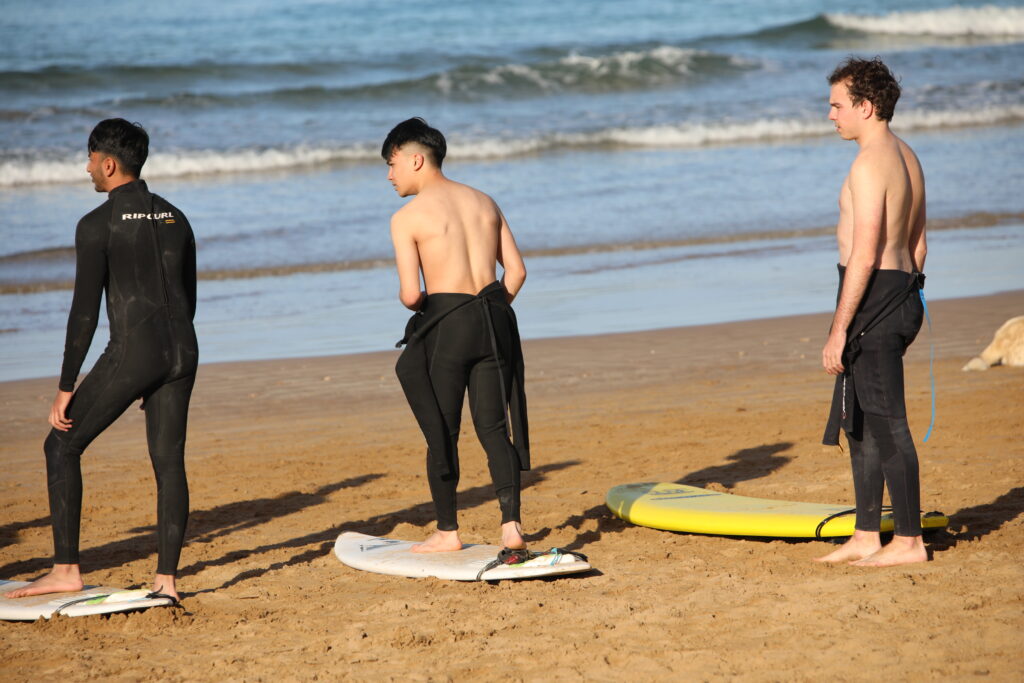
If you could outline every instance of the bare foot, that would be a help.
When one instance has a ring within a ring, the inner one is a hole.
[[[449,531],[436,530],[425,542],[414,545],[410,548],[411,552],[418,553],[445,552],[457,551],[462,549],[462,544],[458,534],[457,530]]]
[[[884,567],[923,562],[928,561],[927,553],[921,536],[894,536],[890,543],[873,554],[851,564],[855,566],[868,567]]]
[[[177,600],[181,600],[176,588],[176,579],[174,575],[156,574],[153,585],[153,592],[171,596]]]
[[[522,535],[522,528],[520,523],[513,521],[501,525],[501,535],[503,547],[513,549],[526,549],[526,543]]]
[[[824,563],[833,563],[857,561],[870,556],[881,549],[880,536],[879,532],[870,532],[855,530],[854,534],[841,546],[825,556],[815,558],[814,561]]]
[[[55,564],[50,573],[32,582],[27,586],[5,593],[4,598],[17,598],[54,593],[81,591],[84,586],[78,565],[66,564]]]

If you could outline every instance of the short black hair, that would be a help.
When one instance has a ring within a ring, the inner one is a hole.
[[[895,107],[901,93],[901,89],[897,79],[879,57],[869,60],[853,57],[849,57],[846,61],[839,65],[828,78],[830,86],[845,81],[854,107],[865,100],[871,102],[875,109],[875,115],[880,120],[891,121]]]
[[[445,157],[447,148],[445,139],[442,133],[438,130],[429,126],[423,118],[415,117],[401,122],[390,131],[383,144],[381,153],[385,161],[389,161],[396,150],[409,143],[416,143],[424,147],[428,150],[432,162],[436,167],[440,168]]]
[[[93,129],[88,140],[88,151],[101,153],[115,158],[120,164],[127,175],[138,178],[148,155],[149,135],[139,123],[132,123],[122,118],[113,118],[101,121]]]

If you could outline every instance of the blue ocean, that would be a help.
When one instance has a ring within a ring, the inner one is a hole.
[[[526,257],[530,276],[516,306],[525,338],[661,328],[830,310],[836,287],[834,232],[838,191],[857,146],[837,138],[828,120],[826,75],[847,55],[881,56],[902,79],[903,92],[892,127],[917,150],[928,180],[929,247],[927,295],[938,299],[1024,288],[1024,7],[1010,3],[849,0],[752,2],[679,0],[482,3],[465,0],[406,3],[313,0],[147,3],[8,0],[0,17],[0,380],[58,374],[74,275],[74,230],[77,219],[102,202],[85,173],[87,135],[98,119],[118,116],[142,123],[151,134],[151,155],[143,174],[152,188],[186,212],[197,236],[200,276],[197,330],[204,362],[349,353],[393,348],[407,314],[398,302],[388,229],[390,215],[403,204],[388,184],[379,145],[393,124],[420,115],[449,136],[447,174],[489,193],[501,205]],[[100,353],[107,330],[99,329],[91,358]]]

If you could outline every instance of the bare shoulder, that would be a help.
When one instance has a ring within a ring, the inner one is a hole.
[[[912,175],[923,176],[923,170],[918,157],[911,147],[904,141],[897,137],[900,151],[908,170]]]
[[[873,177],[878,181],[890,175],[897,167],[902,168],[905,161],[902,147],[904,143],[893,135],[891,139],[867,146],[861,149],[851,166],[850,173],[851,182],[858,184],[863,183]]]
[[[393,214],[391,220],[391,227],[393,232],[403,232],[411,230],[421,216],[424,208],[419,197],[415,197]]]
[[[482,206],[488,206],[496,209],[497,205],[491,197],[485,193],[469,185],[455,181],[451,181],[452,192],[458,195],[461,200],[475,202]]]
[[[851,164],[849,173],[846,180],[847,186],[858,185],[866,181],[870,178],[878,175],[879,170],[883,168],[885,160],[884,155],[879,153],[877,149],[866,148],[859,151],[858,155]]]

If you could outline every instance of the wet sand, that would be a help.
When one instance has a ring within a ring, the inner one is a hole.
[[[603,503],[608,487],[634,481],[677,481],[751,496],[853,504],[847,456],[819,444],[832,384],[818,364],[829,316],[814,315],[627,334],[531,341],[525,344],[534,470],[524,475],[524,523],[533,547],[563,546],[588,553],[597,570],[579,577],[487,584],[405,579],[359,572],[339,564],[330,549],[344,529],[411,539],[425,538],[432,525],[421,438],[392,372],[396,352],[201,366],[191,414],[188,454],[192,514],[179,577],[186,609],[0,625],[0,679],[7,680],[679,680],[877,680],[881,675],[906,680],[964,679],[1019,680],[1022,673],[1024,498],[1024,369],[997,367],[981,373],[960,372],[1003,321],[1024,311],[1024,291],[932,303],[939,416],[931,441],[921,444],[930,414],[927,329],[907,354],[908,408],[921,459],[923,507],[950,515],[950,530],[926,536],[931,563],[887,569],[822,566],[809,561],[832,547],[824,542],[744,539],[679,534],[632,526],[610,515]],[[134,408],[90,447],[84,461],[83,566],[88,582],[145,587],[155,566],[155,486],[146,454],[142,413]],[[0,578],[26,580],[48,568],[51,547],[41,446],[55,379],[1,383]],[[499,517],[483,458],[466,414],[463,434],[460,521],[466,542],[497,542]]]

